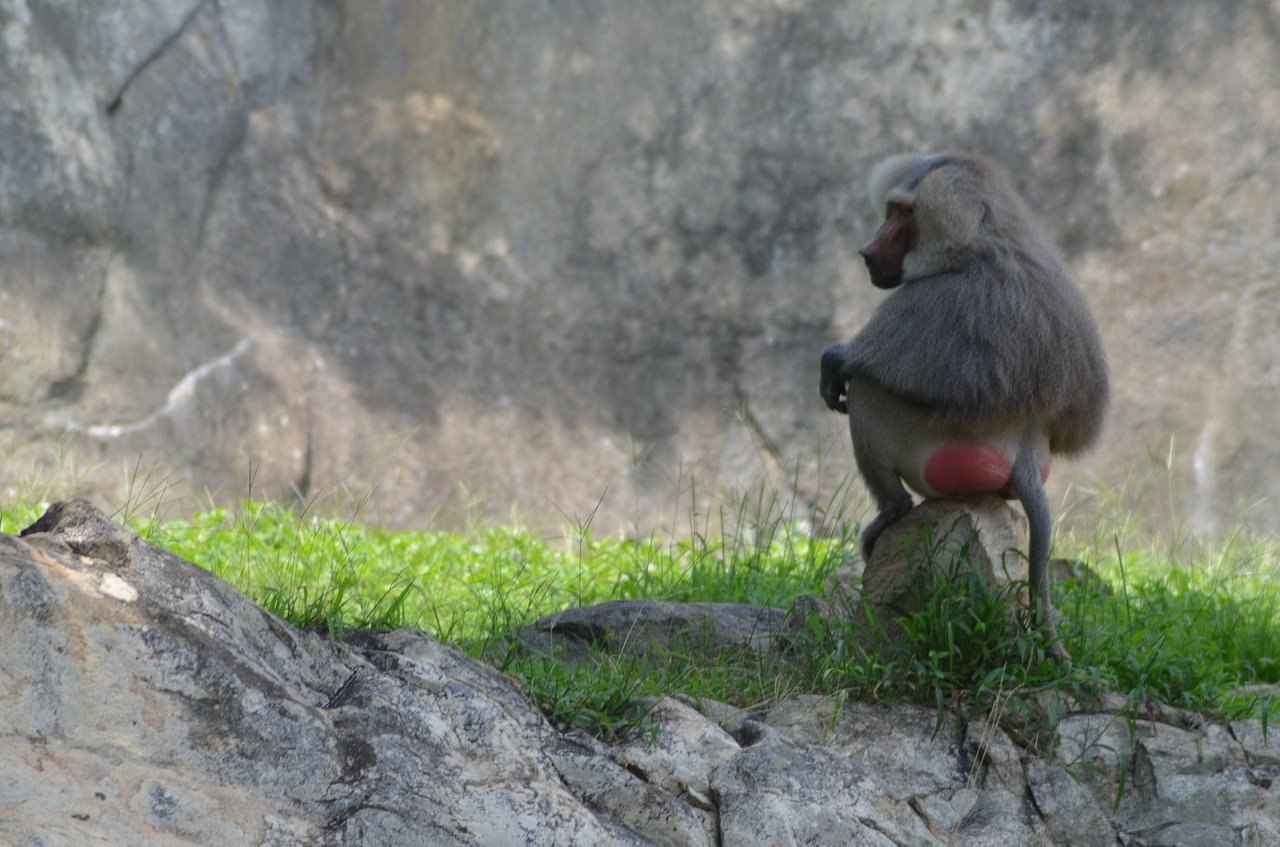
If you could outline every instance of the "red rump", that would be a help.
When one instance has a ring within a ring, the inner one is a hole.
[[[996,492],[1007,499],[1012,499],[1013,495],[1008,486],[1012,465],[1003,452],[989,445],[977,443],[947,445],[929,456],[924,468],[924,481],[941,496],[985,492]],[[1048,477],[1048,467],[1040,467],[1042,481]]]

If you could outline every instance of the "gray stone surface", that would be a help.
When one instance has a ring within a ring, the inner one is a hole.
[[[583,607],[573,607],[544,617],[517,632],[515,637],[526,648],[569,659],[586,657],[593,648],[610,652],[643,655],[656,651],[713,655],[718,653],[748,650],[764,653],[772,648],[774,639],[786,616],[781,609],[729,603],[679,603],[655,601],[619,600]]]
[[[955,579],[973,575],[994,590],[1004,589],[1012,582],[1027,582],[1027,521],[998,495],[923,501],[908,513],[884,531],[867,563],[859,559],[834,571],[822,595],[800,596],[782,624],[784,633],[800,633],[812,616],[831,621],[856,621],[866,628],[866,634],[880,632],[892,639],[903,634],[897,619],[905,612],[916,611],[934,578]],[[1026,589],[1006,592],[1010,607],[1010,627],[1018,626],[1017,617],[1029,602]]]
[[[10,843],[56,845],[100,843],[245,845],[354,844],[508,845],[581,843],[631,845],[654,843],[595,813],[567,787],[547,749],[559,738],[507,678],[426,637],[410,632],[370,634],[347,646],[294,630],[262,611],[215,577],[113,526],[81,500],[47,518],[22,540],[0,535],[0,728],[0,819]]]
[[[974,574],[989,586],[997,587],[1028,579],[1026,552],[1028,544],[1026,519],[996,495],[975,498],[925,501],[884,531],[863,571],[860,602],[876,608],[879,618],[894,608],[913,610],[919,605],[919,592],[932,577]]]
[[[800,698],[777,705],[768,720],[789,739],[821,746],[865,767],[892,796],[906,802],[944,843],[960,845],[1046,844],[1045,828],[1027,799],[1027,786],[1020,752],[999,728],[984,726],[963,727],[950,718],[939,727],[937,711],[916,706],[844,703],[836,713],[829,713],[830,699]]]
[[[716,769],[736,755],[742,748],[721,725],[691,706],[670,697],[663,697],[648,708],[638,729],[612,755],[632,772],[642,773],[646,781],[658,785],[697,808],[713,813],[718,810],[711,784],[712,776]]]
[[[1059,763],[1042,759],[1032,759],[1027,762],[1026,773],[1030,794],[1043,820],[1051,843],[1060,847],[1113,847],[1116,843],[1116,834],[1102,808],[1084,786]]]
[[[12,491],[98,492],[119,505],[165,489],[178,510],[246,495],[351,498],[390,524],[452,523],[517,508],[529,521],[642,527],[683,513],[671,503],[693,474],[702,493],[765,479],[800,479],[799,505],[825,502],[852,465],[842,424],[816,398],[816,359],[826,343],[851,336],[877,301],[856,251],[875,223],[862,183],[872,161],[899,150],[974,148],[1005,164],[1042,217],[1098,314],[1114,367],[1115,415],[1100,452],[1079,466],[1061,465],[1051,479],[1055,501],[1081,479],[1117,487],[1154,525],[1174,514],[1193,529],[1280,528],[1280,281],[1280,154],[1280,12],[1273,2],[1132,4],[715,0],[689,8],[648,0],[548,5],[509,0],[463,2],[178,0],[76,4],[2,0],[0,13],[0,387],[0,474]]]
[[[1101,807],[1108,810],[1117,830],[1135,835],[1142,844],[1203,845],[1229,843],[1263,845],[1280,838],[1280,805],[1272,787],[1280,771],[1275,764],[1251,764],[1245,747],[1228,727],[1211,724],[1195,731],[1149,720],[1126,721],[1113,714],[1084,714],[1067,716],[1058,727],[1061,742],[1057,754],[1075,778],[1090,791]],[[1246,738],[1259,731],[1258,721],[1244,721]]]
[[[634,832],[643,833],[647,843],[664,847],[716,847],[715,832],[716,816],[702,804],[688,802],[694,798],[650,781],[644,775],[638,780],[636,770],[618,761],[603,744],[584,736],[575,736],[551,745],[547,752],[566,785],[592,809]]]
[[[937,847],[947,842],[934,836],[903,798],[892,795],[867,769],[822,747],[803,748],[781,741],[768,740],[750,747],[717,771],[714,787],[720,798],[724,844],[754,845],[855,845],[859,847]]]

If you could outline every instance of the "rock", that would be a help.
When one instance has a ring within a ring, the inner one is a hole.
[[[881,847],[923,847],[947,843],[933,835],[908,802],[885,789],[867,769],[823,747],[803,749],[784,743],[761,743],[744,750],[716,772],[712,785],[719,799],[722,843],[752,847],[783,844],[808,845],[863,845]]]
[[[916,505],[905,517],[884,531],[868,563],[858,560],[837,570],[827,582],[824,595],[798,597],[781,630],[790,637],[800,633],[811,616],[833,622],[854,621],[871,609],[878,625],[891,634],[899,630],[894,618],[919,607],[919,591],[935,575],[951,578],[972,572],[995,590],[1011,581],[1027,581],[1027,525],[1024,517],[998,496],[927,500]],[[1025,605],[1027,592],[1021,589],[1012,598]]]
[[[887,788],[900,796],[914,799],[929,794],[949,793],[962,786],[969,777],[967,764],[962,760],[960,743],[956,739],[957,727],[949,725],[938,726],[938,715],[935,710],[903,704],[889,705],[838,701],[832,698],[796,697],[775,705],[768,714],[768,722],[795,743],[830,747],[853,759],[877,775]]]
[[[829,581],[825,597],[800,597],[783,626],[784,634],[797,635],[812,614],[830,621],[857,620],[871,612],[878,626],[891,635],[901,630],[896,618],[919,607],[921,590],[935,577],[953,579],[972,572],[994,590],[1013,581],[1027,581],[1025,519],[998,496],[928,500],[916,505],[906,516],[885,530],[858,578],[850,567]],[[1010,596],[1017,603],[1026,605],[1027,593],[1023,588]]]
[[[594,811],[567,786],[547,749],[559,738],[508,678],[420,634],[408,632],[364,634],[348,646],[295,630],[253,605],[218,578],[113,525],[87,503],[55,507],[21,539],[0,535],[0,728],[0,752],[6,832],[19,844],[115,843],[508,845],[582,843],[624,845],[654,844]],[[641,781],[627,774],[638,797]]]
[[[793,635],[801,633],[812,615],[826,621],[840,621],[852,619],[856,613],[862,592],[862,578],[865,566],[861,559],[857,558],[835,570],[826,580],[822,595],[802,595],[797,597],[783,624],[782,630],[784,634]]]
[[[646,782],[656,785],[694,807],[710,813],[717,811],[710,789],[711,773],[739,752],[741,747],[726,730],[696,710],[672,698],[665,697],[649,706],[641,723],[612,753],[613,758],[633,773],[642,773]]]
[[[695,710],[721,726],[729,735],[736,738],[744,734],[746,723],[757,723],[766,717],[763,711],[705,698],[693,698],[685,694],[675,694],[672,699]]]
[[[610,750],[590,737],[580,735],[551,744],[547,752],[567,786],[592,809],[634,832],[642,834],[648,843],[665,847],[712,847],[716,844],[714,807],[709,809],[704,795],[679,791],[680,796],[637,776],[636,771],[618,763]]]
[[[955,575],[974,572],[991,587],[1027,579],[1026,548],[1027,528],[1025,519],[1002,499],[994,495],[965,499],[927,500],[917,505],[904,517],[883,532],[863,573],[862,601],[877,607],[913,608],[913,593],[930,574]]]
[[[511,515],[557,529],[568,516],[607,530],[671,522],[673,491],[737,491],[794,467],[796,513],[831,501],[853,469],[844,428],[815,395],[816,361],[826,343],[849,338],[878,302],[856,250],[876,225],[864,178],[880,156],[908,150],[973,149],[1009,168],[1094,306],[1113,365],[1113,419],[1097,455],[1053,469],[1051,500],[1074,502],[1083,479],[1122,489],[1138,523],[1232,531],[1245,501],[1253,529],[1280,529],[1280,371],[1273,367],[1280,308],[1280,223],[1271,212],[1280,183],[1273,129],[1280,124],[1280,30],[1273,2],[1117,4],[1080,9],[1072,0],[996,4],[919,0],[888,4],[753,0],[680,9],[656,0],[576,7],[511,0],[343,3],[164,0],[57,4],[8,1],[1,5],[0,303],[0,478],[127,502],[140,483],[119,469],[137,464],[190,498],[295,497],[346,516],[343,491],[393,527]],[[1149,445],[1170,445],[1169,464],[1145,462]],[[1087,510],[1066,510],[1069,522],[1091,523]]]
[[[1025,803],[1026,783],[1018,751],[1003,732],[993,726],[958,727],[949,716],[940,727],[936,710],[901,704],[888,706],[853,702],[843,704],[830,698],[800,697],[779,704],[769,712],[769,722],[795,743],[821,744],[865,768],[893,796],[906,799],[932,831],[950,843],[966,845],[1036,843],[1045,830]]]
[[[1031,759],[1026,766],[1027,783],[1035,806],[1043,820],[1052,844],[1062,847],[1115,847],[1116,834],[1102,805],[1060,763],[1039,759]]]
[[[1211,723],[1194,732],[1147,720],[1124,721],[1111,714],[1083,714],[1065,717],[1058,726],[1061,739],[1058,756],[1090,791],[1100,806],[1111,811],[1112,823],[1118,830],[1151,840],[1145,843],[1191,845],[1225,843],[1266,844],[1280,831],[1280,804],[1273,792],[1273,779],[1248,766],[1245,749],[1228,728]]]
[[[784,611],[775,608],[725,603],[677,603],[653,601],[622,600],[568,609],[542,618],[517,632],[516,639],[526,649],[567,658],[585,658],[593,649],[644,656],[654,651],[709,654],[739,650],[766,651],[772,647],[773,639],[783,623]]]
[[[979,793],[963,817],[954,825],[949,843],[961,847],[1002,847],[1006,845],[1040,845],[1048,842],[1048,836],[1034,809],[1025,795],[1014,794],[1004,790],[992,790]]]
[[[1280,737],[1274,730],[1273,726],[1264,727],[1260,720],[1241,720],[1230,723],[1230,735],[1239,742],[1250,765],[1271,770],[1275,775],[1280,776]]]

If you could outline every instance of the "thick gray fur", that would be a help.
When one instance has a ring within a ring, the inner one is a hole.
[[[907,258],[905,281],[881,304],[863,330],[844,348],[842,369],[846,379],[859,374],[900,398],[928,408],[939,421],[977,432],[1022,422],[1040,424],[1048,433],[1051,453],[1073,455],[1088,449],[1099,436],[1109,399],[1107,368],[1098,333],[1083,297],[1068,277],[1061,259],[1035,223],[1028,208],[999,170],[979,157],[951,155],[888,160],[871,178],[880,208],[896,184],[883,185],[885,166],[896,165],[910,175],[911,166],[925,160],[940,162],[914,188],[920,244]],[[976,228],[966,222],[977,217]]]
[[[848,403],[885,403],[873,397],[881,392],[904,407],[902,426],[958,438],[979,438],[996,432],[1023,432],[1010,486],[1023,505],[1030,523],[1030,580],[1041,625],[1054,636],[1047,592],[1047,562],[1051,527],[1048,503],[1038,473],[1037,443],[1053,454],[1077,455],[1098,440],[1109,399],[1108,372],[1098,333],[1083,297],[1070,280],[1062,261],[1005,175],[982,157],[950,155],[894,157],[879,165],[869,180],[873,202],[882,209],[888,200],[911,198],[919,237],[903,263],[903,282],[881,304],[862,331],[850,343],[829,347],[822,358],[824,396],[835,385],[849,390]],[[880,435],[853,432],[855,457],[881,512],[862,535],[864,555],[868,555],[881,531],[911,508],[911,500],[895,470],[877,461]],[[1067,657],[1052,637],[1054,655]]]

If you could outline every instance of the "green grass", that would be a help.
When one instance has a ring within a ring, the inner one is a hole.
[[[559,538],[547,538],[518,527],[491,527],[466,535],[437,532],[388,532],[341,520],[298,517],[284,506],[245,502],[236,512],[215,509],[188,520],[137,520],[134,527],[146,538],[220,575],[273,612],[297,625],[408,627],[426,630],[446,640],[470,643],[496,635],[494,628],[517,626],[568,606],[634,598],[786,605],[799,593],[815,590],[845,555],[839,540],[810,539],[778,521],[737,541],[697,539],[672,542],[597,537],[582,529]]]
[[[521,678],[532,697],[553,720],[607,736],[633,724],[635,699],[678,692],[752,707],[791,693],[812,692],[861,699],[912,700],[970,714],[1036,712],[1047,690],[1079,697],[1115,690],[1128,698],[1136,715],[1152,701],[1226,719],[1270,715],[1280,676],[1279,548],[1274,540],[1232,540],[1212,547],[1143,545],[1131,539],[1085,545],[1064,537],[1059,553],[1078,553],[1099,577],[1054,586],[1062,639],[1076,661],[1069,671],[1047,661],[1039,633],[1008,627],[1006,599],[969,579],[938,579],[924,589],[920,609],[902,620],[903,634],[888,639],[874,623],[832,624],[815,619],[792,639],[788,652],[764,657],[748,651],[715,657],[675,653],[645,660],[599,653],[572,665],[511,648],[506,633],[545,614],[571,606],[625,598],[726,601],[789,607],[800,594],[816,592],[853,546],[852,527],[832,538],[813,538],[770,497],[714,521],[719,530],[680,540],[612,538],[577,529],[550,539],[516,527],[489,527],[465,534],[381,531],[352,522],[301,516],[281,506],[256,503],[209,511],[188,520],[132,519],[143,536],[222,576],[271,611],[297,625],[316,627],[339,639],[348,627],[412,627],[428,631]],[[3,513],[2,531],[14,533],[40,514],[30,505]],[[1026,721],[1053,720],[1038,712]]]
[[[1245,689],[1275,685],[1280,679],[1280,549],[1274,541],[1243,542],[1237,538],[1217,548],[1199,551],[1182,564],[1168,561],[1158,550],[1118,552],[1099,563],[1099,573],[1109,591],[1084,586],[1062,600],[1074,643],[1087,661],[1106,668],[1115,689],[1157,702],[1229,717],[1270,710],[1272,691],[1251,692]]]

